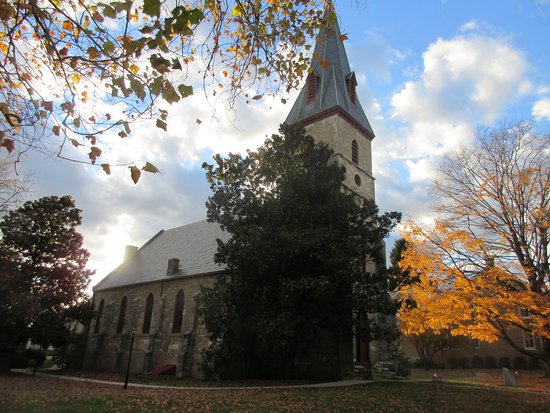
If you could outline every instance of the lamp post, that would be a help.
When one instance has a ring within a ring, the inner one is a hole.
[[[130,346],[128,360],[128,362],[125,376],[125,380],[123,388],[124,389],[126,390],[128,386],[129,377],[131,361],[133,348],[134,339],[135,333],[135,329],[132,329],[132,332]]]

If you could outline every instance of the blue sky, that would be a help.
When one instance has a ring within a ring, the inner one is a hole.
[[[399,210],[407,217],[421,218],[429,215],[431,200],[428,191],[436,163],[449,151],[471,140],[477,125],[494,125],[504,121],[535,120],[538,132],[548,133],[550,122],[550,0],[418,0],[371,0],[358,6],[352,1],[335,0],[342,32],[349,34],[346,46],[350,63],[358,78],[358,96],[376,134],[373,144],[373,165],[376,182],[376,199],[382,211]],[[203,95],[198,94],[170,108],[168,133],[163,135],[149,122],[135,129],[131,138],[111,148],[116,160],[147,159],[161,169],[161,175],[145,175],[137,186],[130,182],[127,169],[115,170],[109,178],[99,170],[35,154],[29,156],[18,169],[30,175],[33,185],[29,198],[51,195],[72,195],[83,212],[84,221],[81,230],[85,237],[85,245],[92,254],[90,266],[98,271],[92,283],[96,283],[122,260],[125,244],[141,245],[161,229],[167,229],[205,218],[205,202],[209,193],[201,165],[214,154],[254,149],[283,122],[297,92],[288,95],[289,105],[280,104],[280,98],[266,98],[254,105],[238,104],[235,111],[228,111],[221,105],[206,102]],[[197,117],[204,121],[199,126],[195,121]]]

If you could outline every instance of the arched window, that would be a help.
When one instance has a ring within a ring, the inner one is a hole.
[[[121,301],[119,316],[117,325],[116,334],[121,334],[123,331],[125,319],[127,304],[127,300],[126,296],[124,296]]]
[[[143,319],[142,333],[147,335],[150,331],[151,323],[153,308],[154,300],[153,295],[151,292],[147,297],[145,306],[144,321]]]
[[[313,72],[308,75],[306,82],[307,90],[307,103],[310,103],[314,101],[316,97],[318,88],[318,76]]]
[[[99,305],[98,311],[94,328],[93,332],[94,334],[98,334],[100,329],[101,321],[102,315],[103,317],[104,305],[104,300],[102,299]]]
[[[352,156],[352,162],[356,164],[358,164],[358,145],[356,140],[354,139],[352,142],[351,148]]]
[[[172,333],[180,333],[182,327],[183,317],[184,303],[185,299],[183,290],[179,290],[176,297],[175,304],[173,320],[172,327]]]

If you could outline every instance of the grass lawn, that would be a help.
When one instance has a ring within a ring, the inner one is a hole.
[[[530,393],[482,387],[467,387],[444,383],[439,391],[434,390],[431,383],[389,381],[345,387],[278,389],[232,389],[224,390],[210,389],[162,389],[130,388],[124,391],[121,387],[70,381],[54,378],[12,375],[0,377],[0,412],[138,412],[298,412],[453,412],[547,412],[550,405],[550,393]]]

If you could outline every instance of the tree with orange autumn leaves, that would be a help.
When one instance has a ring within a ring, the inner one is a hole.
[[[318,29],[337,18],[329,0],[173,0],[124,0],[114,1],[52,0],[0,0],[0,147],[19,153],[32,150],[99,166],[109,175],[112,165],[106,155],[110,139],[123,139],[131,136],[133,123],[140,118],[154,118],[157,127],[165,131],[168,127],[168,112],[164,103],[173,104],[192,95],[200,81],[207,96],[226,94],[230,105],[239,97],[249,101],[259,100],[265,95],[298,86],[309,66],[309,52]],[[149,161],[138,165],[130,159],[128,165],[133,181],[137,182],[142,171],[159,172]],[[76,146],[79,155],[67,154],[66,146]]]
[[[414,300],[416,307],[401,312],[401,328],[405,335],[418,334],[431,330],[438,331],[449,330],[452,335],[462,335],[489,342],[502,339],[519,352],[543,361],[546,366],[546,376],[550,377],[550,290],[548,229],[550,225],[550,135],[535,135],[530,124],[518,123],[494,129],[478,130],[474,144],[449,154],[439,168],[439,179],[434,182],[434,191],[439,199],[436,210],[438,214],[433,226],[410,222],[403,233],[408,243],[399,265],[421,281],[402,290],[405,297]],[[524,339],[535,346],[535,350],[525,350]],[[512,332],[520,330],[519,338]]]

